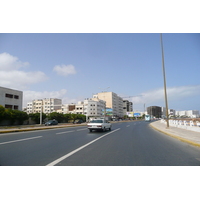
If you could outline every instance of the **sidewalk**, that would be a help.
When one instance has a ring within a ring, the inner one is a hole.
[[[168,127],[170,128],[166,128],[166,124],[159,122],[161,121],[156,121],[151,123],[150,122],[150,126],[155,129],[163,133],[180,140],[184,142],[186,142],[192,145],[200,147],[200,132],[197,132],[189,130],[178,128],[170,126]]]

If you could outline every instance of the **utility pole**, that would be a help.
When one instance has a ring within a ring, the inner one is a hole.
[[[163,72],[164,86],[165,101],[166,109],[166,113],[167,127],[165,128],[169,128],[169,124],[168,113],[168,105],[167,98],[166,83],[165,69],[164,62],[164,53],[163,44],[162,37],[162,33],[160,33],[161,48],[162,52],[162,66]]]

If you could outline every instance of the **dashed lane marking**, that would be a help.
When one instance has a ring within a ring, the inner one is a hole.
[[[82,129],[78,129],[75,131],[80,131],[88,129],[89,128],[86,128]]]
[[[59,134],[63,134],[71,132],[76,132],[74,130],[72,131],[68,131],[56,133],[58,135]]]
[[[53,166],[57,164],[70,156],[74,154],[82,149],[95,142],[106,136],[119,130],[121,129],[119,128],[117,129],[112,131],[94,140],[82,146],[67,154],[48,164],[47,166]]]
[[[0,145],[11,143],[23,141],[28,140],[35,139],[43,137],[44,136],[38,136],[36,137],[26,138],[24,139],[16,140],[5,142],[0,143]]]

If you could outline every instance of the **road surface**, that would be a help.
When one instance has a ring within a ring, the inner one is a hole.
[[[0,134],[0,165],[3,166],[83,166],[200,166],[200,147],[195,147],[163,134],[155,130],[149,126],[149,122],[141,121],[131,121],[129,122],[124,122],[112,123],[112,131],[102,132],[89,132],[86,126],[72,127],[25,132]]]

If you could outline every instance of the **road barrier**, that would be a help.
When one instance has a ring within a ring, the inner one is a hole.
[[[169,120],[169,125],[175,127],[189,130],[197,132],[200,132],[200,123],[199,121],[195,121],[189,120],[191,121],[185,120]],[[166,120],[162,119],[160,121],[161,123],[165,123],[166,125]]]

